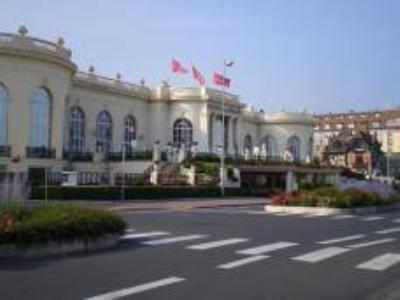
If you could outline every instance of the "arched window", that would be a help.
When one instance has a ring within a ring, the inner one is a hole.
[[[175,121],[173,125],[173,139],[174,143],[183,144],[188,144],[192,142],[193,140],[193,128],[192,124],[189,120],[184,118],[180,118]]]
[[[265,149],[265,155],[267,159],[272,159],[277,157],[278,155],[278,144],[277,140],[274,136],[268,135],[264,138],[263,142],[263,146]]]
[[[136,122],[135,118],[131,115],[129,115],[125,117],[124,122],[124,142],[125,150],[128,152],[132,152],[134,146],[132,142],[137,140],[136,139],[137,133],[136,126]]]
[[[69,122],[69,151],[76,152],[84,152],[85,144],[85,115],[83,111],[80,107],[76,106],[70,109]]]
[[[314,151],[314,140],[312,136],[309,137],[307,153],[310,159],[313,159]]]
[[[49,148],[50,120],[50,97],[48,92],[42,87],[39,87],[34,89],[29,99],[29,147],[42,147]]]
[[[244,142],[243,146],[244,150],[244,154],[247,155],[252,156],[253,150],[253,143],[252,138],[250,134],[247,134],[244,138]]]
[[[7,91],[5,87],[0,83],[0,145],[6,145],[7,143],[7,125],[8,105],[9,99]]]
[[[112,119],[111,114],[107,111],[103,111],[98,114],[96,122],[96,151],[99,152],[110,152],[112,147]]]
[[[294,135],[288,139],[287,146],[287,150],[289,150],[292,155],[294,161],[296,161],[300,160],[300,140],[298,136]]]

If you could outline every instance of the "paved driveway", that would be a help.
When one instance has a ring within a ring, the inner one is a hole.
[[[114,299],[124,297],[128,299],[311,299],[400,299],[400,214],[391,214],[364,216],[343,215],[334,217],[307,215],[270,215],[254,208],[222,208],[218,209],[200,209],[183,212],[149,211],[141,212],[124,212],[124,216],[130,224],[130,230],[115,249],[84,255],[78,255],[59,258],[18,261],[0,261],[0,286],[2,299]]]

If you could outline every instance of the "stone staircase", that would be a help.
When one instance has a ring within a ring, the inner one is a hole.
[[[180,169],[180,164],[178,163],[164,162],[160,167],[159,184],[164,185],[175,186],[188,185],[188,180],[187,176],[181,174]]]

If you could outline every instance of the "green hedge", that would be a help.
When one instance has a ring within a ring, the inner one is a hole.
[[[44,244],[50,242],[55,242],[60,243],[77,240],[85,241],[101,239],[109,235],[123,234],[126,228],[126,224],[122,218],[110,212],[97,209],[60,205],[31,209],[14,207],[12,208],[0,208],[0,244],[14,244],[18,246],[25,247],[37,244]]]
[[[219,187],[170,187],[148,186],[141,187],[125,187],[125,199],[155,199],[178,198],[182,198],[195,197],[199,198],[216,197],[220,197],[220,191]],[[90,186],[68,187],[52,186],[47,189],[48,195],[48,199],[57,200],[119,200],[121,197],[121,187],[88,187]],[[235,188],[226,188],[226,196],[266,196],[266,191]],[[44,199],[45,189],[42,187],[32,187],[30,199]]]

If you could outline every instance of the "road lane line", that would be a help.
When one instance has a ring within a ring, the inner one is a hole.
[[[385,219],[385,217],[379,216],[371,216],[369,217],[361,218],[360,221],[364,221],[368,222],[373,221],[381,220]]]
[[[129,288],[123,289],[108,293],[100,295],[94,297],[86,298],[86,300],[110,300],[117,299],[131,295],[136,294],[150,290],[165,286],[184,281],[186,279],[178,277],[170,277],[168,278],[167,278],[139,285]]]
[[[230,238],[232,239],[228,239],[215,241],[199,244],[186,247],[187,249],[196,250],[205,250],[212,249],[225,246],[232,245],[249,241],[249,239],[239,238]]]
[[[179,242],[193,240],[198,239],[205,238],[208,236],[206,235],[197,234],[195,235],[190,235],[182,236],[167,238],[157,240],[145,241],[141,244],[154,246],[157,245],[161,245]]]
[[[297,243],[289,242],[275,242],[277,243],[273,243],[255,247],[241,250],[237,251],[236,253],[240,254],[251,255],[258,255],[278,250],[298,245]]]
[[[400,223],[400,219],[396,219],[392,221],[395,223]]]
[[[350,249],[339,247],[327,247],[329,248],[324,248],[298,256],[291,258],[292,260],[308,262],[313,263],[319,262],[326,259],[339,255],[346,252],[350,251]]]
[[[395,228],[390,228],[382,230],[376,231],[374,232],[377,234],[386,234],[391,233],[400,232],[400,227],[393,227]]]
[[[146,232],[140,233],[126,234],[121,237],[122,240],[126,240],[137,239],[145,238],[159,236],[168,235],[171,233],[167,232],[159,231],[156,231],[152,232]]]
[[[310,218],[325,217],[329,216],[329,214],[323,212],[319,212],[317,213],[307,213],[302,216],[305,218]]]
[[[376,240],[372,241],[363,243],[349,245],[345,247],[349,248],[354,249],[360,248],[377,245],[380,244],[388,243],[396,241],[396,239],[394,238],[386,238],[388,239],[384,239]]]
[[[398,263],[400,263],[400,254],[388,253],[381,255],[374,258],[358,265],[357,264],[356,268],[361,269],[377,271],[383,271],[393,266]]]
[[[268,212],[264,211],[244,211],[244,213],[245,213],[253,215],[262,215],[269,214]]]
[[[275,213],[267,213],[274,216],[286,216],[293,215],[292,213],[286,212],[279,212]]]
[[[363,234],[357,234],[359,235],[354,235],[348,236],[332,239],[321,241],[317,242],[317,244],[327,245],[337,243],[353,240],[358,239],[364,238],[367,235]]]
[[[339,215],[332,217],[333,220],[337,220],[346,219],[353,218],[356,216],[352,215]]]
[[[261,255],[257,255],[259,256],[252,256],[242,259],[241,259],[217,266],[218,269],[223,269],[227,270],[252,263],[269,258],[269,256]]]

